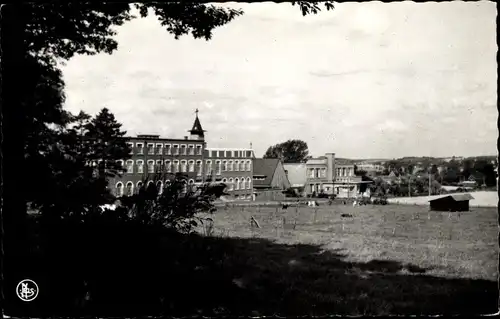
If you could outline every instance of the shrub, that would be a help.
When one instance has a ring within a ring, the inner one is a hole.
[[[183,233],[190,233],[199,223],[203,223],[204,218],[199,217],[199,213],[212,213],[216,211],[213,201],[224,194],[225,184],[216,184],[206,183],[198,187],[192,185],[188,185],[187,177],[181,174],[176,174],[173,180],[163,187],[162,193],[156,186],[156,182],[162,177],[158,177],[154,180],[143,180],[143,187],[139,190],[138,194],[125,198],[121,200],[123,205],[121,209],[126,211],[127,215],[131,218],[145,224],[160,225],[168,228],[172,228]]]

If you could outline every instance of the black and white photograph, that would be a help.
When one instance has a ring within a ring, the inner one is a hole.
[[[334,316],[471,316],[499,314],[499,248],[498,185],[497,6],[495,1],[401,2],[362,1],[358,2],[309,1],[277,2],[58,2],[21,2],[1,5],[1,143],[0,306],[3,318],[195,318]]]

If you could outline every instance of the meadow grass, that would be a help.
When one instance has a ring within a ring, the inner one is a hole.
[[[454,213],[429,212],[428,208],[420,206],[363,206],[334,205],[316,207],[290,207],[286,210],[274,207],[236,207],[219,209],[214,216],[213,234],[231,242],[232,251],[225,253],[225,269],[234,275],[233,281],[252,296],[250,303],[258,314],[271,315],[275,313],[289,315],[320,314],[376,315],[399,314],[492,313],[497,310],[498,290],[496,282],[498,274],[498,240],[497,211],[493,208],[472,208],[470,212]],[[251,215],[258,221],[260,228],[250,226]],[[285,217],[285,226],[281,228],[279,220]],[[346,213],[353,217],[341,217]]]

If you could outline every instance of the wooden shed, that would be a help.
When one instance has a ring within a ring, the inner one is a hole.
[[[466,193],[467,194],[452,194],[437,198],[429,201],[430,203],[430,211],[445,211],[449,212],[464,211],[469,211],[469,200],[474,199],[470,194]]]

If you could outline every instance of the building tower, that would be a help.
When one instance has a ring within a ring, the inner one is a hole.
[[[195,114],[196,112],[196,116],[192,129],[187,132],[190,132],[190,139],[195,140],[204,140],[204,135],[205,129],[204,131],[202,127],[198,116],[198,109],[196,109]]]

